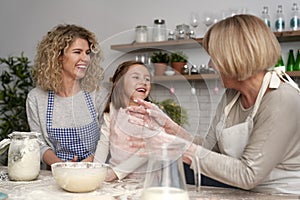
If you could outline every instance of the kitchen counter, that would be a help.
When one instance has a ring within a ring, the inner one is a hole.
[[[125,199],[136,200],[140,199],[140,195],[143,187],[143,182],[132,179],[127,179],[123,181],[116,181],[111,183],[105,182],[102,187],[92,192],[84,193],[71,193],[63,190],[57,185],[52,175],[51,171],[41,170],[38,179],[33,181],[12,181],[4,180],[0,181],[0,192],[6,193],[8,196],[8,200],[59,200],[99,200],[112,200],[116,199],[121,200]],[[250,200],[254,199],[267,200],[280,199],[282,200],[287,199],[291,200],[300,198],[298,196],[278,195],[273,195],[260,193],[256,193],[237,189],[220,188],[212,187],[206,187],[202,186],[200,192],[195,192],[195,186],[191,185],[188,185],[190,200],[233,200],[237,199]],[[0,165],[0,173],[7,173],[7,168]]]

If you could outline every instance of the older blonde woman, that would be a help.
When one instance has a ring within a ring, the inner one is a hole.
[[[56,162],[73,160],[74,161],[93,161],[93,157],[100,135],[100,122],[102,124],[103,112],[108,96],[108,91],[99,86],[103,71],[100,66],[100,62],[102,58],[100,48],[95,34],[80,26],[67,24],[65,25],[58,25],[46,34],[38,45],[33,70],[33,74],[36,86],[28,95],[26,107],[29,125],[31,130],[42,134],[42,139],[44,142],[41,146],[41,158],[45,164],[51,165]]]
[[[237,15],[223,20],[212,26],[206,34],[203,41],[203,46],[211,57],[209,65],[217,70],[223,82],[224,87],[227,88],[221,100],[207,135],[202,144],[191,144],[184,156],[184,160],[193,168],[195,164],[190,158],[196,154],[199,158],[199,163],[203,174],[217,181],[239,188],[263,192],[278,193],[300,194],[300,97],[299,90],[296,84],[280,69],[269,70],[277,61],[281,53],[280,46],[275,36],[262,20],[255,16],[249,15]],[[133,107],[129,109],[133,114],[137,112],[145,114],[143,119],[150,117],[159,122],[155,125],[161,125],[167,133],[186,138],[190,135],[156,109],[152,104],[139,100],[137,101],[146,108]],[[134,142],[134,146],[144,146],[143,142]]]

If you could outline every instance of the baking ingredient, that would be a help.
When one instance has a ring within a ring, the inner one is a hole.
[[[36,179],[38,177],[40,170],[40,150],[38,141],[36,133],[24,132],[13,132],[11,135],[11,143],[9,148],[8,157],[8,171],[9,179],[16,181],[28,181]]]
[[[107,167],[100,163],[82,162],[66,162],[62,163],[56,163],[51,166],[53,175],[57,183],[64,189],[71,192],[87,192],[95,190],[100,187],[104,180],[106,176],[107,172]]]

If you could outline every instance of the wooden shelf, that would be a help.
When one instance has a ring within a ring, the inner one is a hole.
[[[151,51],[159,49],[165,50],[178,49],[187,49],[200,47],[201,44],[203,39],[202,38],[199,38],[195,39],[191,39],[173,40],[169,41],[153,42],[138,43],[124,44],[111,45],[111,49],[124,52],[145,51]]]
[[[156,82],[173,81],[184,81],[201,80],[208,80],[219,79],[219,78],[218,74],[196,74],[194,75],[183,75],[165,76],[154,76],[153,79],[154,84]],[[288,75],[292,77],[300,77],[300,71],[290,71],[292,72],[287,72]]]
[[[274,32],[274,33],[277,38],[279,42],[293,42],[300,41],[300,30],[296,30],[298,31],[288,31],[278,32]]]
[[[151,51],[159,49],[165,50],[180,49],[187,49],[200,47],[201,43],[202,45],[203,38],[198,38],[196,39],[189,39],[175,40],[169,41],[155,42],[137,43],[125,44],[121,44],[111,45],[111,49],[124,52],[147,51]],[[274,33],[277,38],[279,42],[293,42],[300,41],[300,30],[296,31],[292,31],[274,32]]]
[[[300,77],[300,71],[291,71],[287,72],[288,75],[292,77]]]
[[[197,74],[193,75],[183,75],[165,76],[154,76],[153,79],[154,84],[155,82],[172,81],[179,81],[202,80],[208,80],[217,79],[219,78],[217,74]]]
[[[197,48],[201,46],[203,38],[198,38],[194,39],[188,39],[176,40],[157,42],[135,43],[127,44],[121,44],[111,45],[111,49],[118,51],[125,52],[133,52],[154,51],[159,49],[163,50],[182,49],[186,49]],[[176,80],[176,81],[197,80],[202,80],[217,79],[219,75],[215,74],[197,74],[195,75],[186,75],[164,76],[154,76],[153,80],[154,82]],[[295,42],[300,41],[300,30],[296,31],[292,31],[274,32],[274,33],[277,38],[279,42]],[[300,71],[295,71],[287,73],[292,77],[300,77]]]

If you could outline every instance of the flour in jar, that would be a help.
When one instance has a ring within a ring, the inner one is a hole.
[[[40,169],[40,152],[38,140],[36,135],[33,135],[26,132],[22,133],[23,132],[14,132],[12,135],[8,155],[8,174],[10,180],[21,181],[28,181],[36,179],[38,177]]]

